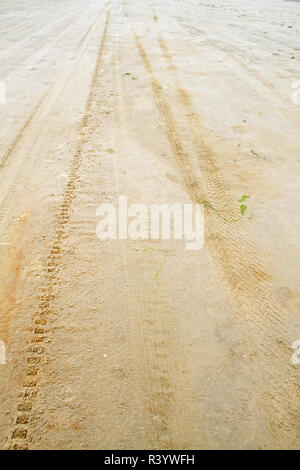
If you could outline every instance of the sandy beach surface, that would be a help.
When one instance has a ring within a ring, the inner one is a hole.
[[[289,1],[245,0],[81,0],[0,0],[0,339],[3,351],[0,367],[0,446],[4,449],[294,449],[300,445],[299,395],[300,329],[300,190],[300,3]],[[128,204],[194,203],[205,205],[205,241],[201,251],[186,251],[183,240],[99,240],[96,235],[98,205],[109,202],[117,208],[120,194],[128,197]]]

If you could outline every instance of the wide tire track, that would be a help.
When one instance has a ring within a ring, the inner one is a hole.
[[[63,255],[62,244],[65,237],[70,216],[70,212],[75,194],[78,178],[78,174],[82,160],[82,151],[85,141],[90,112],[93,101],[103,53],[108,29],[110,16],[108,11],[106,16],[106,20],[103,34],[97,57],[94,73],[92,79],[84,116],[81,123],[81,128],[76,149],[70,166],[68,180],[64,193],[62,202],[56,219],[55,228],[55,236],[47,259],[45,272],[43,286],[38,307],[33,319],[33,331],[31,339],[31,344],[27,350],[27,365],[26,376],[21,390],[18,395],[19,401],[17,408],[17,412],[9,442],[9,448],[17,450],[20,449],[28,449],[30,444],[30,434],[31,414],[35,399],[37,397],[39,380],[43,372],[42,367],[42,363],[46,354],[45,341],[49,336],[47,333],[47,327],[49,318],[52,312],[52,303],[55,297],[55,287],[59,268]]]
[[[256,359],[250,366],[257,379],[257,391],[259,403],[273,436],[279,447],[295,447],[299,436],[298,420],[300,411],[297,406],[299,394],[299,384],[296,371],[289,363],[290,358],[289,339],[289,325],[286,317],[272,301],[271,277],[261,263],[263,255],[252,241],[244,225],[239,219],[238,207],[230,193],[216,164],[214,155],[204,142],[200,132],[202,125],[188,95],[185,91],[178,77],[178,73],[162,35],[158,29],[158,39],[162,54],[174,76],[177,92],[181,105],[181,115],[185,116],[186,124],[192,138],[195,157],[185,150],[185,145],[180,136],[174,113],[169,106],[163,87],[154,74],[153,68],[140,38],[132,25],[132,30],[139,53],[149,77],[156,105],[159,110],[171,148],[184,177],[186,189],[194,201],[206,204],[206,243],[221,270],[221,274],[230,290],[233,302],[235,323],[243,328],[247,343],[245,349],[249,348],[249,355]],[[154,12],[154,20],[157,25],[158,19]],[[195,159],[200,170],[196,169]]]

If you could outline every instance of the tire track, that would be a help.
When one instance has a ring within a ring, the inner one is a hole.
[[[51,108],[54,102],[57,102],[61,97],[68,84],[73,72],[84,54],[93,35],[96,25],[89,29],[89,35],[85,35],[85,39],[82,43],[80,50],[78,50],[76,59],[67,73],[61,72],[56,78],[42,97],[40,101],[23,127],[23,131],[18,134],[15,140],[12,144],[7,158],[17,150],[19,144],[29,131],[32,123],[33,126],[46,105]],[[43,132],[47,135],[47,129],[50,129],[52,121],[48,119],[46,123],[41,120],[39,127],[39,132],[35,131],[34,135],[29,140],[29,149],[21,155],[21,162],[16,167],[16,174],[12,175],[13,180],[4,198],[0,207],[0,233],[3,233],[6,226],[9,221],[9,214],[12,214],[12,209],[21,196],[19,189],[24,181],[24,167],[23,163],[27,153],[30,155],[26,159],[26,163],[27,173],[30,169],[30,164],[34,159],[32,148],[37,145],[41,134],[41,125],[43,128]],[[98,21],[108,5],[108,3],[100,12],[97,18]],[[59,86],[59,90],[55,89]],[[16,164],[13,159],[13,164]]]
[[[55,287],[61,260],[63,256],[63,240],[66,235],[72,205],[78,181],[78,175],[82,160],[82,150],[87,134],[87,128],[89,124],[90,113],[97,84],[97,81],[106,40],[110,16],[107,11],[103,35],[99,48],[93,76],[91,82],[89,95],[87,101],[85,112],[81,122],[81,126],[76,149],[70,166],[68,180],[63,196],[62,202],[56,218],[54,239],[47,259],[42,290],[38,307],[33,319],[33,331],[31,339],[31,344],[26,351],[27,363],[26,376],[21,390],[18,396],[19,401],[12,431],[9,441],[9,448],[15,450],[24,450],[29,448],[30,440],[30,430],[33,406],[38,393],[38,388],[39,380],[43,373],[42,364],[47,350],[43,344],[50,336],[47,330],[48,320],[53,310],[53,302],[55,298]]]
[[[104,10],[110,6],[110,1],[108,1],[106,5],[102,8],[99,14],[96,18],[91,24],[87,31],[78,44],[75,50],[76,53],[80,48],[88,36],[102,14]]]
[[[290,340],[288,320],[272,301],[271,277],[262,265],[261,261],[263,255],[251,240],[243,223],[237,219],[238,208],[232,197],[216,164],[214,154],[205,144],[199,130],[202,126],[193,106],[178,77],[178,73],[161,33],[158,30],[158,39],[163,57],[173,75],[180,104],[179,114],[185,116],[186,125],[192,138],[192,152],[187,152],[179,132],[174,113],[171,109],[162,86],[154,74],[153,67],[139,36],[131,24],[135,43],[149,77],[156,105],[160,113],[172,151],[182,172],[187,190],[193,201],[200,203],[208,203],[216,208],[223,217],[217,217],[206,207],[206,243],[212,254],[231,294],[237,325],[242,328],[246,339],[245,349],[249,348],[256,361],[250,367],[257,382],[257,394],[270,431],[279,447],[296,447],[299,436],[299,410],[298,406],[299,388],[298,378],[295,369],[289,364],[290,352],[288,345]],[[154,20],[157,24],[158,18],[154,13]]]
[[[131,295],[134,300],[134,304],[128,306],[128,311],[135,312],[135,318],[132,324],[131,333],[132,337],[131,342],[138,349],[133,355],[136,359],[136,381],[139,386],[139,391],[143,408],[147,448],[172,449],[176,448],[187,449],[190,444],[189,434],[192,427],[193,418],[189,405],[190,396],[188,392],[190,388],[189,378],[181,372],[186,369],[183,350],[179,338],[175,332],[180,330],[173,312],[169,308],[166,295],[162,292],[159,285],[152,286],[154,280],[146,281],[149,274],[149,264],[158,262],[150,258],[145,261],[145,254],[136,253],[134,256],[122,246],[122,255],[124,270],[125,284],[130,286]],[[117,60],[112,61],[115,65],[114,76],[114,88],[118,91],[115,106],[116,129],[120,129],[118,143],[121,153],[125,155],[124,142],[130,133],[131,121],[131,106],[128,100],[120,65],[116,69],[116,63],[120,64],[120,51]],[[120,195],[119,180],[116,168],[114,168],[115,193]],[[118,48],[118,43],[114,43],[115,55]]]

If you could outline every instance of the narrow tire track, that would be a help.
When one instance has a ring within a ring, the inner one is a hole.
[[[60,209],[57,215],[55,232],[56,232],[47,260],[42,291],[38,308],[34,316],[33,323],[33,331],[30,345],[27,350],[27,365],[26,376],[19,397],[19,401],[12,431],[9,441],[9,448],[15,450],[24,450],[29,448],[30,440],[30,428],[33,404],[38,392],[38,388],[39,378],[42,373],[42,363],[46,353],[46,349],[43,344],[48,337],[47,332],[48,319],[52,312],[52,303],[55,296],[55,286],[59,268],[63,253],[62,246],[70,216],[70,212],[75,194],[78,177],[78,172],[81,165],[82,157],[82,151],[86,136],[86,129],[89,123],[89,117],[93,101],[108,29],[110,16],[107,11],[105,25],[103,34],[97,57],[94,73],[92,79],[84,116],[81,123],[81,129],[77,146],[70,167],[68,181],[64,193]]]

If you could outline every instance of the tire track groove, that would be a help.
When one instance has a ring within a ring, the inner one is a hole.
[[[60,209],[57,215],[54,240],[47,258],[44,276],[44,286],[41,291],[41,295],[38,308],[34,315],[33,324],[33,331],[31,339],[31,344],[27,350],[27,363],[26,376],[21,391],[18,396],[19,400],[17,411],[10,439],[9,448],[15,450],[25,450],[29,448],[30,438],[30,427],[35,396],[37,396],[39,379],[42,373],[42,363],[45,357],[46,349],[42,344],[50,336],[47,331],[48,320],[52,312],[52,304],[55,297],[55,287],[59,269],[63,254],[63,240],[66,235],[66,228],[70,218],[70,213],[78,179],[78,173],[82,160],[82,151],[86,136],[86,129],[89,123],[89,119],[97,83],[102,58],[106,40],[110,17],[109,10],[106,15],[104,30],[98,52],[93,76],[91,82],[90,89],[85,111],[81,124],[81,128],[77,145],[70,167],[68,181],[64,193]]]
[[[290,352],[287,345],[289,338],[289,327],[287,318],[272,301],[271,277],[262,264],[262,255],[248,233],[241,221],[237,220],[238,208],[215,162],[215,156],[205,143],[199,131],[202,127],[198,116],[193,107],[189,96],[184,89],[179,79],[177,70],[162,36],[158,29],[158,40],[162,54],[174,76],[177,92],[182,110],[180,114],[185,116],[187,127],[192,138],[193,154],[185,150],[178,128],[174,114],[169,105],[161,84],[154,74],[153,68],[145,49],[125,10],[125,16],[129,19],[136,46],[149,77],[156,105],[160,113],[172,151],[182,172],[187,190],[192,200],[199,203],[209,203],[214,205],[223,217],[218,217],[206,208],[206,243],[231,292],[236,322],[243,327],[247,342],[246,346],[253,349],[253,353],[257,356],[255,365],[252,366],[257,377],[257,393],[261,398],[261,404],[269,428],[280,447],[295,446],[299,435],[299,410],[297,406],[299,395],[299,381],[295,370],[289,363]],[[195,159],[200,170],[200,174],[195,171]],[[157,16],[154,12],[154,22],[158,22]]]

